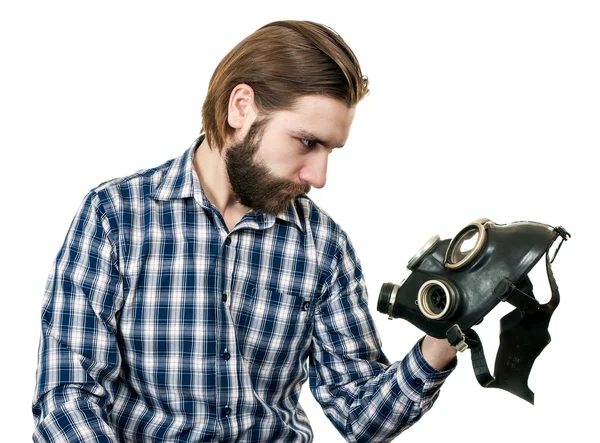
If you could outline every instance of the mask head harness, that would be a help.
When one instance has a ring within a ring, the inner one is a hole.
[[[571,235],[562,227],[554,227],[534,222],[517,222],[505,225],[498,225],[488,219],[480,219],[464,227],[452,240],[441,240],[438,235],[434,236],[412,257],[407,266],[411,273],[400,285],[384,283],[380,292],[377,309],[391,318],[403,318],[431,336],[445,338],[461,352],[469,347],[475,375],[481,386],[500,388],[533,403],[534,395],[527,385],[529,374],[535,360],[550,341],[548,329],[550,319],[559,302],[559,292],[550,266],[563,243]],[[509,303],[516,308],[500,319],[500,343],[495,362],[494,375],[490,375],[480,338],[473,329],[500,301]],[[548,303],[540,304],[533,294],[533,286],[527,275],[544,254],[546,258],[546,268],[552,294]],[[562,239],[551,260],[550,248],[558,237]]]

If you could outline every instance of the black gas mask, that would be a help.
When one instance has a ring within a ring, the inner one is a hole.
[[[391,318],[403,318],[434,338],[445,338],[460,351],[470,348],[473,367],[478,382],[483,386],[503,389],[528,401],[533,404],[534,395],[527,385],[529,374],[535,360],[550,341],[548,329],[550,319],[559,302],[559,292],[550,266],[562,244],[571,235],[563,228],[532,222],[517,222],[505,225],[498,225],[488,219],[480,219],[465,227],[451,240],[440,241],[440,236],[434,236],[416,253],[407,266],[411,273],[400,285],[385,283],[381,288],[377,309]],[[500,320],[500,343],[495,362],[494,376],[490,374],[479,337],[473,329],[501,301],[510,303],[516,308]],[[527,275],[545,253],[546,268],[552,294],[551,299],[545,304],[540,304],[534,296],[532,283]],[[551,260],[549,250],[559,235],[562,239]]]

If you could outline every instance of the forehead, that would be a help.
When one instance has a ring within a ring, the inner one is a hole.
[[[344,144],[348,136],[355,113],[355,107],[349,107],[343,102],[337,99],[323,96],[313,95],[301,97],[297,100],[293,109],[288,111],[279,111],[272,115],[272,123],[281,129],[292,131],[302,130],[311,133],[316,137],[330,143],[334,146],[339,146]]]

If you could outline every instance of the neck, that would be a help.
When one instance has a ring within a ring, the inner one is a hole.
[[[231,187],[226,169],[224,154],[225,147],[221,153],[216,148],[211,149],[205,138],[195,152],[193,159],[193,165],[204,192],[209,201],[216,207],[224,218],[235,224],[250,209],[240,204],[235,198]]]

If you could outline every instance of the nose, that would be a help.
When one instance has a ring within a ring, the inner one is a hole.
[[[324,150],[323,151],[314,153],[300,171],[300,179],[311,186],[319,189],[324,187],[326,182],[328,158],[328,152]]]

